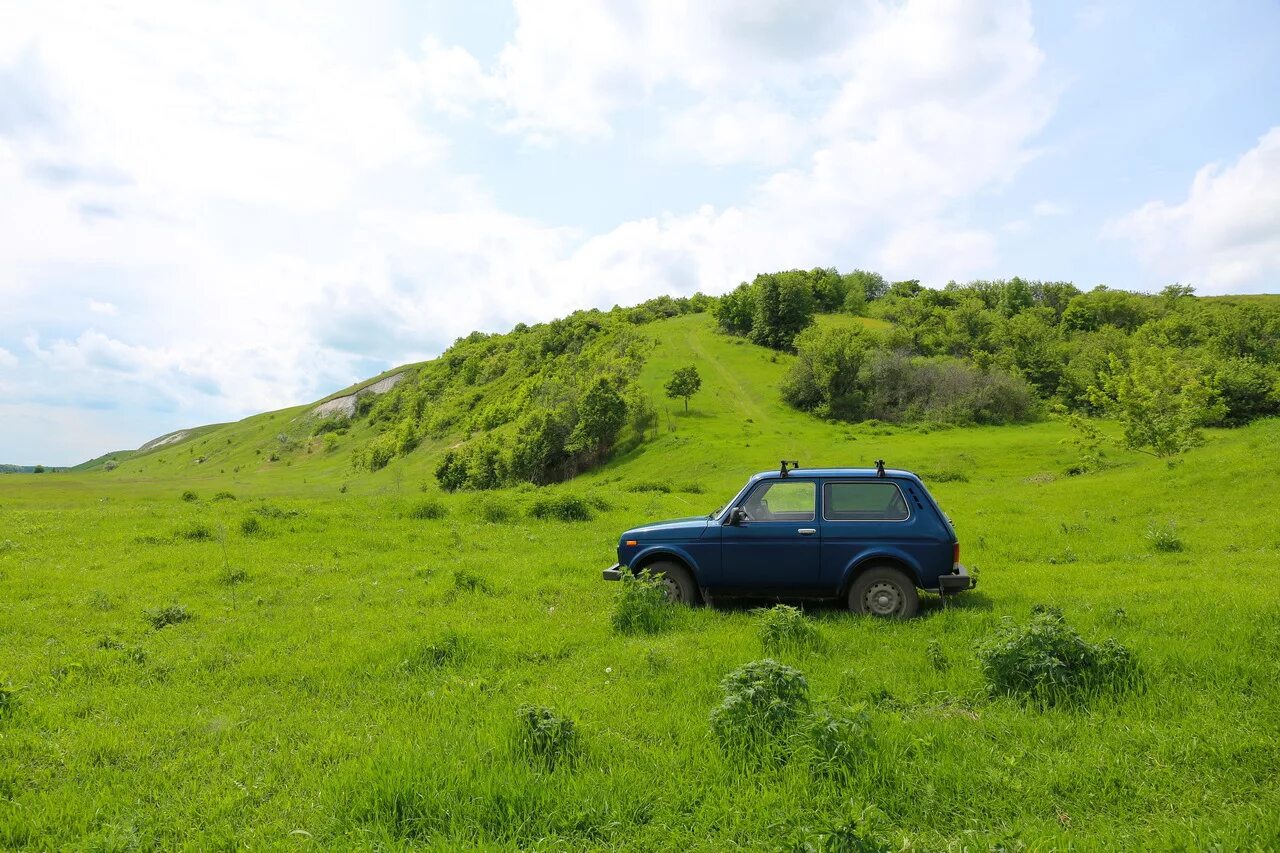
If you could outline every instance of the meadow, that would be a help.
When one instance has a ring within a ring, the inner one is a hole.
[[[21,850],[249,849],[972,850],[1272,850],[1280,846],[1280,505],[1275,489],[1280,420],[1209,432],[1206,444],[1171,461],[1111,449],[1104,470],[1068,477],[1078,455],[1064,423],[949,429],[833,424],[785,407],[776,389],[790,358],[714,332],[705,314],[659,321],[639,382],[657,395],[674,368],[696,362],[704,381],[686,416],[678,401],[663,405],[656,436],[592,472],[556,486],[442,494],[431,475],[441,447],[430,443],[374,472],[352,470],[347,450],[359,431],[326,442],[291,432],[304,407],[197,432],[187,440],[104,470],[0,477],[0,847]],[[711,512],[751,475],[786,457],[810,465],[865,465],[878,458],[920,473],[954,522],[979,589],[947,603],[925,595],[920,618],[896,624],[852,616],[835,607],[807,607],[801,641],[765,644],[767,618],[751,606],[676,610],[661,633],[619,634],[612,621],[620,586],[600,581],[621,531],[642,521]],[[1143,674],[1140,687],[1053,706],[990,694],[977,650],[1008,623],[1027,624],[1036,605],[1052,605],[1091,643],[1113,638],[1131,651]],[[852,722],[854,751],[837,773],[801,749],[785,761],[749,761],[721,747],[710,722],[728,672],[769,657],[802,672],[813,712]],[[532,513],[549,494],[578,497],[591,518],[572,522]],[[551,709],[552,723],[529,729],[530,707]]]

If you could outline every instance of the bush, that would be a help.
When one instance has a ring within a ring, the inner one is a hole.
[[[581,498],[575,496],[562,494],[538,497],[529,508],[529,515],[540,520],[553,519],[570,522],[575,521],[587,521],[593,519],[593,513],[589,504]]]
[[[212,540],[214,536],[211,528],[205,522],[194,522],[179,530],[177,535],[185,539],[193,541],[205,541]]]
[[[234,586],[246,582],[249,576],[247,570],[242,567],[234,567],[226,566],[219,574],[218,579],[221,584],[227,586]]]
[[[472,503],[473,510],[476,516],[489,523],[507,523],[513,521],[516,516],[516,511],[509,498],[504,498],[492,495],[479,495]]]
[[[783,763],[789,757],[799,728],[809,711],[808,684],[801,672],[771,659],[766,659],[746,664],[730,672],[721,683],[725,698],[711,713],[710,720],[712,731],[723,750],[730,755],[754,759],[771,758]]]
[[[237,500],[236,496],[232,493],[228,491],[219,491],[213,496],[212,501],[222,501],[229,500],[233,501]]]
[[[1148,528],[1146,537],[1156,551],[1168,553],[1184,551],[1185,547],[1183,540],[1178,536],[1175,524],[1171,521],[1159,527],[1153,522]]]
[[[441,501],[431,498],[426,498],[418,501],[409,508],[406,513],[406,518],[421,520],[431,520],[443,518],[448,514],[448,509]]]
[[[687,481],[677,486],[677,491],[688,494],[704,494],[706,490],[702,483],[695,481]]]
[[[575,725],[572,720],[560,716],[546,706],[522,705],[517,711],[516,750],[532,762],[542,765],[548,770],[553,771],[561,764],[572,764],[578,756],[580,745]]]
[[[646,568],[636,575],[627,572],[623,573],[619,591],[615,598],[611,619],[615,630],[622,634],[655,634],[669,628],[673,617],[673,608],[667,597],[662,580],[651,575]]]
[[[198,500],[198,496],[193,490],[184,490],[181,495],[181,500],[188,502],[193,502]]]
[[[1067,624],[1061,612],[1057,608],[1038,606],[1033,609],[1030,622],[1024,626],[1015,625],[1009,618],[1000,631],[979,646],[978,657],[990,694],[1012,696],[1045,706],[1084,700],[1102,692],[1118,692],[1139,687],[1141,675],[1137,662],[1130,651],[1111,638],[1100,644],[1090,644]]]
[[[653,481],[637,481],[626,486],[627,491],[633,493],[655,492],[660,493],[670,493],[672,489],[669,483]]]
[[[766,652],[777,653],[787,650],[810,649],[820,647],[822,643],[822,636],[816,627],[799,608],[787,605],[778,605],[771,608],[756,609],[758,635]]]
[[[194,615],[189,612],[186,607],[180,604],[172,604],[158,609],[145,611],[144,618],[156,631],[165,627],[186,622],[193,619]]]
[[[259,518],[255,516],[246,516],[240,520],[240,530],[242,535],[249,536],[257,535],[263,531],[263,526]]]
[[[493,593],[493,588],[483,576],[464,569],[456,569],[453,574],[454,590],[469,592],[479,591],[487,594]]]

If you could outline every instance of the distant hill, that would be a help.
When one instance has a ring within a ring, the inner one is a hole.
[[[7,464],[0,464],[0,474],[20,474],[43,473],[52,473],[63,472],[71,469],[64,467],[60,468],[40,465],[27,466]]]

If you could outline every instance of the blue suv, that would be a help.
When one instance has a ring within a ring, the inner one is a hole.
[[[917,475],[903,470],[886,470],[880,460],[874,468],[799,469],[797,462],[784,462],[780,470],[755,474],[727,505],[710,515],[649,524],[623,532],[618,545],[618,563],[603,572],[605,580],[620,580],[624,573],[646,571],[662,579],[671,600],[690,604],[721,597],[840,599],[853,611],[884,617],[910,618],[919,610],[918,588],[949,595],[973,588],[975,581],[960,562],[960,547],[952,525]]]

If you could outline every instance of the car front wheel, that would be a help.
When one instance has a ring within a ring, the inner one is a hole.
[[[646,568],[651,575],[661,580],[669,602],[690,605],[697,604],[699,599],[697,586],[688,570],[679,564],[664,561],[650,564]]]
[[[888,566],[874,566],[862,572],[853,583],[849,592],[849,607],[853,612],[885,618],[903,619],[913,617],[918,611],[919,599],[915,584],[901,570]]]

